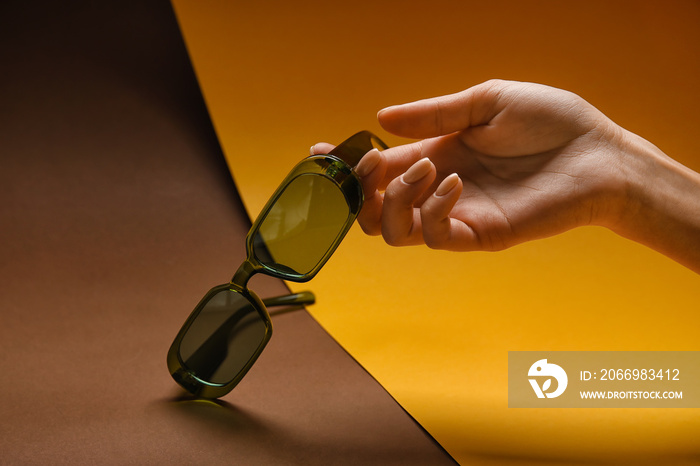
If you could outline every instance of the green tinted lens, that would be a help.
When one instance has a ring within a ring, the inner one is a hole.
[[[269,329],[258,308],[244,295],[234,290],[226,289],[215,289],[207,295],[198,308],[199,311],[181,341],[179,349],[179,356],[184,368],[200,380],[214,384],[227,384],[248,368],[261,352],[268,339]]]
[[[285,188],[260,224],[253,241],[255,255],[263,265],[286,274],[305,275],[311,272],[334,245],[343,231],[349,215],[349,207],[342,191],[333,181],[319,174],[303,174],[293,179]]]

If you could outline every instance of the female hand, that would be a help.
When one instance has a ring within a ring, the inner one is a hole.
[[[378,119],[383,128],[394,134],[420,141],[384,150],[369,152],[355,168],[363,183],[365,203],[358,220],[365,232],[374,235],[381,234],[387,243],[395,246],[423,244],[433,248],[461,251],[476,250],[500,250],[522,242],[553,235],[584,224],[605,226],[622,235],[648,245],[700,271],[700,175],[670,159],[650,143],[618,126],[586,101],[571,92],[537,84],[492,80],[459,93],[387,108],[379,112]],[[319,153],[328,147],[318,143],[311,151]],[[674,189],[654,188],[671,184]]]

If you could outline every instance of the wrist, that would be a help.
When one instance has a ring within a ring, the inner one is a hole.
[[[700,175],[669,157],[654,145],[642,138],[621,128],[619,149],[622,178],[623,201],[620,205],[617,220],[610,222],[609,228],[622,236],[650,247],[700,273]]]

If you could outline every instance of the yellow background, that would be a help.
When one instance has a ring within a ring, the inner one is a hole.
[[[371,129],[393,146],[403,142],[381,131],[374,116],[381,107],[458,91],[491,78],[540,82],[576,92],[626,128],[641,135],[696,171],[700,170],[700,1],[488,1],[289,1],[253,2],[174,0],[174,4],[224,150],[250,215],[254,217],[285,174],[319,141],[337,143],[359,129]],[[442,253],[418,247],[392,249],[377,238],[365,237],[356,225],[331,261],[309,285],[319,298],[311,313],[461,464],[538,464],[547,459],[552,464],[629,459],[679,463],[700,461],[700,414],[697,410],[613,409],[508,409],[507,404],[507,357],[510,350],[700,350],[700,277],[656,253],[598,228],[585,228],[497,253]]]

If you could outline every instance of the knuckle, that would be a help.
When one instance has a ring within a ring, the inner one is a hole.
[[[496,78],[492,78],[484,82],[484,85],[490,87],[496,87],[503,86],[506,82],[502,79]]]
[[[431,249],[438,250],[444,249],[444,243],[442,240],[434,238],[425,238],[425,243],[427,247]]]
[[[402,191],[400,183],[397,178],[387,185],[386,189],[384,193],[384,197],[385,201],[391,202],[401,198]]]
[[[408,237],[400,232],[394,229],[386,227],[381,227],[381,234],[384,240],[388,245],[393,246],[401,246],[406,245],[408,241]]]
[[[431,249],[445,249],[447,242],[447,238],[443,231],[439,233],[435,232],[432,233],[424,231],[423,235],[426,246]]]
[[[383,238],[386,243],[391,246],[403,246],[405,243],[404,239],[398,236],[390,234],[383,232],[382,235]]]
[[[359,222],[361,228],[365,234],[372,236],[376,236],[381,234],[381,226],[379,225],[368,223]]]
[[[430,199],[429,198],[420,208],[420,213],[422,218],[428,221],[434,221],[442,217],[442,210],[439,205],[438,205]]]

